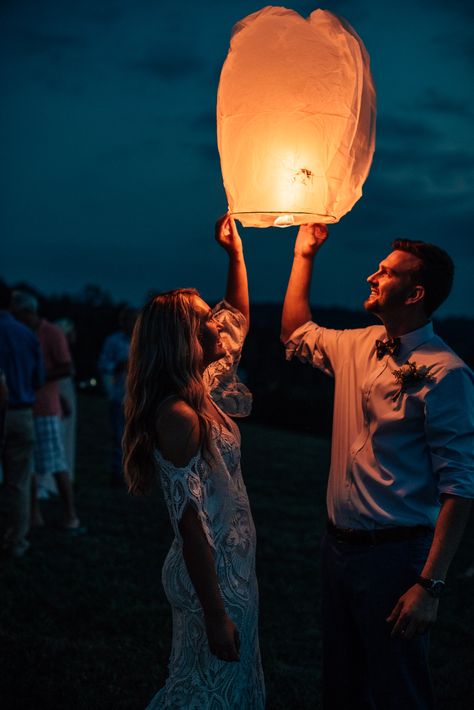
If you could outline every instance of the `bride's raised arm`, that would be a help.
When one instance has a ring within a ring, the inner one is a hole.
[[[204,375],[205,382],[216,404],[228,414],[234,417],[244,417],[250,414],[252,403],[252,396],[249,390],[237,377],[237,370],[240,360],[242,349],[249,327],[249,298],[247,273],[242,242],[233,219],[228,213],[216,222],[215,231],[215,239],[225,250],[229,257],[229,264],[225,299],[217,304],[213,310],[213,317],[219,323],[221,339],[225,350],[225,356],[208,367]]]
[[[248,283],[246,266],[243,251],[243,245],[234,220],[228,213],[217,220],[215,227],[215,236],[216,240],[228,254],[229,258],[229,264],[226,290],[225,301],[242,313],[246,320],[247,324],[247,331],[249,326],[249,302]]]

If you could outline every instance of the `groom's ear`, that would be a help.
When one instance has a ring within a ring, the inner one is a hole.
[[[409,295],[405,300],[405,304],[409,305],[410,304],[414,304],[419,302],[423,300],[425,296],[425,287],[419,284],[412,288]]]

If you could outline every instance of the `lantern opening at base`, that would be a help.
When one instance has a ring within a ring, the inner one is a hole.
[[[232,217],[240,222],[243,226],[266,227],[285,227],[311,223],[333,223],[337,222],[336,217],[327,214],[323,215],[314,213],[306,213],[252,212],[247,213],[231,212]]]
[[[296,225],[310,222],[335,223],[349,211],[362,194],[362,186],[369,172],[375,145],[375,91],[371,75],[369,58],[361,40],[347,22],[327,11],[316,10],[306,19],[286,8],[269,6],[243,19],[234,27],[229,52],[222,69],[217,98],[217,134],[223,179],[231,214],[245,226],[263,227]]]

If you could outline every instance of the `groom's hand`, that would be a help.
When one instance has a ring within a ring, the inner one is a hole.
[[[386,621],[393,625],[391,636],[409,640],[416,635],[424,633],[436,621],[439,603],[439,600],[432,597],[424,588],[417,584],[415,584],[400,598]]]
[[[296,240],[294,252],[295,256],[300,256],[312,258],[324,243],[328,236],[328,229],[326,224],[304,224],[300,226]]]

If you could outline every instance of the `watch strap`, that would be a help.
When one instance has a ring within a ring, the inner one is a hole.
[[[445,581],[440,579],[435,579],[424,577],[420,575],[417,579],[417,583],[421,585],[432,597],[439,598],[443,592],[445,587]]]

